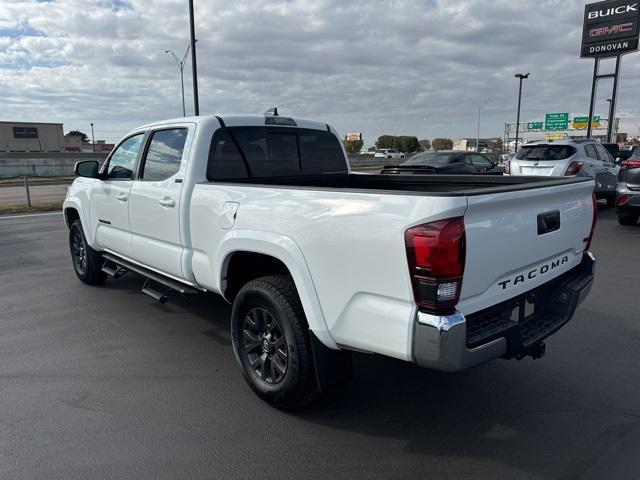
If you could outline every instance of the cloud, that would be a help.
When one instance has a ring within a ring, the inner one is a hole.
[[[593,61],[578,59],[584,2],[546,0],[445,0],[435,1],[401,0],[370,1],[304,0],[259,0],[213,1],[195,0],[201,113],[259,113],[276,104],[284,104],[282,114],[322,120],[334,124],[339,131],[362,131],[368,146],[382,133],[415,134],[425,138],[475,136],[478,104],[484,103],[481,135],[501,136],[505,122],[514,122],[517,93],[516,72],[532,72],[524,87],[523,119],[538,119],[553,111],[587,113]],[[61,0],[47,2],[0,0],[0,102],[3,119],[65,122],[65,129],[85,129],[94,121],[99,136],[112,140],[136,125],[181,114],[179,70],[166,49],[174,50],[180,58],[188,43],[188,8],[184,0],[97,1]],[[640,83],[640,56],[625,56],[618,106],[626,113],[622,123],[640,121],[634,102]],[[190,61],[184,73],[188,106],[192,106]],[[605,116],[607,88],[602,82],[597,111]]]

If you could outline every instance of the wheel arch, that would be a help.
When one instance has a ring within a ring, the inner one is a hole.
[[[94,237],[90,229],[89,220],[86,213],[82,207],[80,202],[73,198],[67,198],[63,204],[63,215],[66,226],[70,228],[72,223],[78,218],[81,222],[82,228],[87,241],[90,246],[94,247]]]
[[[272,274],[287,274],[291,276],[301,301],[310,330],[314,333],[323,344],[330,348],[336,349],[337,345],[327,329],[325,320],[311,275],[301,250],[293,240],[283,235],[261,231],[234,230],[222,241],[217,264],[220,268],[218,283],[221,293],[225,299],[231,302],[242,285],[255,278]]]

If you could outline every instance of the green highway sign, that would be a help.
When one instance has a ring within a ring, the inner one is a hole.
[[[563,113],[552,113],[546,114],[545,119],[545,128],[547,131],[560,130],[567,130],[569,125],[569,112]]]
[[[543,122],[529,122],[527,125],[527,127],[529,131],[536,130],[543,130],[544,125]]]
[[[579,123],[579,124],[586,123],[584,124],[588,123],[588,116],[583,116],[585,117],[574,117],[573,122],[574,124]],[[594,116],[593,118],[593,122],[599,122],[600,120],[600,116]]]

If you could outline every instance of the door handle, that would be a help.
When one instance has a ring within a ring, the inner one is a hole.
[[[158,201],[159,204],[164,207],[175,207],[175,202],[172,198],[168,197],[166,197]]]
[[[121,193],[116,196],[116,197],[119,201],[124,202],[126,202],[128,198],[127,194]]]

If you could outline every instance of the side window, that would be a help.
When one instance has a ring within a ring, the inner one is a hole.
[[[595,145],[596,151],[600,159],[601,160],[606,163],[613,163],[613,160],[608,151],[608,150],[601,145]]]
[[[121,179],[123,180],[132,179],[138,154],[145,134],[141,133],[128,138],[119,145],[112,154],[107,165],[106,176],[107,179]]]
[[[160,130],[153,133],[146,155],[142,172],[140,178],[145,181],[159,181],[167,179],[177,173],[180,167],[183,152],[186,139],[188,132],[187,128],[175,128],[177,129]]]
[[[488,168],[492,167],[492,163],[485,157],[483,155],[475,154],[470,154],[472,165],[479,168]]]
[[[585,152],[587,156],[593,159],[598,159],[594,145],[590,144],[585,146]]]

